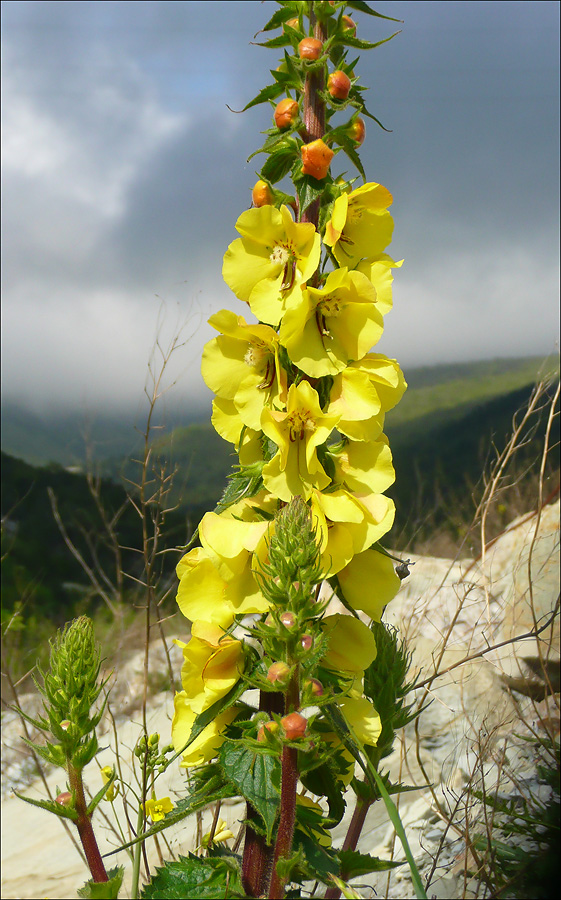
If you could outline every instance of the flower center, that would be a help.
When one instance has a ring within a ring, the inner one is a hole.
[[[295,278],[297,257],[292,247],[281,245],[276,245],[269,257],[270,261],[274,265],[275,276],[283,271],[282,283],[280,289],[282,291],[289,290],[293,287]]]
[[[345,307],[345,303],[340,299],[336,297],[327,297],[322,299],[318,305],[320,314],[325,318],[330,317],[338,317]]]
[[[313,429],[314,425],[314,422],[310,411],[305,409],[296,410],[288,416],[289,430],[289,438],[291,442],[304,438],[306,429]]]
[[[276,264],[278,267],[277,271],[279,271],[287,265],[292,255],[290,251],[287,247],[280,245],[276,245],[269,257],[271,263]]]
[[[261,344],[253,343],[249,343],[244,358],[244,362],[249,366],[261,370],[266,367],[267,362],[267,358],[270,354],[268,348]]]

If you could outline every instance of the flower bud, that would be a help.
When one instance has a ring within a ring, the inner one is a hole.
[[[267,680],[273,684],[277,683],[281,684],[286,683],[288,677],[290,673],[290,668],[285,662],[280,661],[278,662],[272,663],[268,670],[267,676]]]
[[[352,37],[356,35],[356,23],[347,15],[342,16],[343,30],[345,31],[349,31]]]
[[[278,730],[278,724],[274,721],[269,721],[259,727],[257,738],[258,742],[262,742],[266,740],[266,730],[273,734]]]
[[[314,678],[310,678],[305,682],[305,686],[310,692],[314,697],[321,697],[324,693],[324,688],[322,684],[319,680]]]
[[[299,29],[299,20],[296,16],[296,18],[292,18],[288,20],[287,19],[286,25],[295,29]]]
[[[72,793],[66,791],[59,794],[56,798],[56,802],[65,807],[70,807],[72,803]]]
[[[285,98],[277,104],[274,114],[274,120],[276,125],[280,130],[288,127],[294,123],[298,117],[299,109],[298,102],[290,98]]]
[[[301,59],[308,60],[316,60],[321,56],[323,45],[321,41],[315,38],[308,37],[299,42],[298,48],[298,52]]]
[[[288,740],[297,740],[305,735],[307,728],[307,719],[299,713],[294,712],[287,715],[281,719],[281,724]]]
[[[270,189],[266,182],[258,179],[252,190],[252,198],[253,206],[258,208],[267,205],[272,205],[272,197]]]
[[[301,146],[301,151],[303,163],[302,172],[320,180],[326,177],[328,173],[330,164],[333,157],[334,153],[320,138],[310,143]]]
[[[313,637],[308,634],[303,634],[300,640],[300,644],[303,650],[307,651],[310,650],[313,644]]]
[[[295,617],[293,613],[289,611],[285,611],[280,615],[279,620],[283,624],[285,628],[290,629],[294,626],[295,622]]]
[[[348,97],[351,86],[351,81],[347,74],[341,70],[336,70],[328,77],[328,90],[330,95],[335,99],[344,100]]]
[[[362,145],[365,135],[365,123],[361,118],[357,118],[349,127],[348,132],[349,136],[353,139],[358,146]]]

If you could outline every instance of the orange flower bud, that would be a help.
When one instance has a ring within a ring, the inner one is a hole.
[[[343,26],[345,31],[350,31],[353,37],[356,35],[356,23],[349,16],[345,15],[342,18]]]
[[[260,743],[266,740],[265,731],[269,731],[273,735],[278,729],[278,724],[274,721],[269,721],[259,727],[258,732],[257,739]]]
[[[274,119],[276,126],[280,129],[282,129],[292,125],[297,118],[299,109],[297,101],[290,98],[285,98],[277,104],[274,114]]]
[[[274,663],[269,667],[267,675],[267,680],[274,684],[278,682],[286,682],[290,669],[284,662],[280,661]]]
[[[295,29],[298,29],[299,25],[299,20],[296,16],[296,18],[292,18],[288,20],[287,19],[286,25]]]
[[[328,79],[328,90],[331,96],[336,99],[345,100],[348,96],[351,86],[351,80],[342,70],[336,70],[335,72],[331,73]]]
[[[294,712],[287,715],[281,719],[281,724],[288,740],[297,740],[305,735],[307,727],[307,719],[298,713]]]
[[[313,640],[312,636],[308,634],[305,634],[301,636],[300,642],[302,649],[306,651],[310,649],[313,644]]]
[[[348,132],[350,137],[354,140],[357,145],[358,146],[362,145],[365,137],[365,123],[361,118],[357,118],[350,127]]]
[[[315,38],[308,37],[303,39],[298,46],[299,55],[301,59],[310,60],[317,60],[321,55],[323,45],[321,41]]]
[[[260,207],[266,205],[272,205],[272,197],[270,189],[266,182],[258,179],[252,190],[252,201],[254,207]]]
[[[72,802],[72,796],[70,792],[66,791],[59,794],[56,798],[56,802],[66,807],[70,806]]]
[[[302,170],[303,174],[307,174],[312,176],[319,180],[325,178],[328,173],[330,164],[335,153],[320,139],[307,144],[302,145],[301,150],[303,163]]]

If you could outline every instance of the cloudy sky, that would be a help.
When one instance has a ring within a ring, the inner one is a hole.
[[[214,333],[205,320],[225,305],[243,312],[221,280],[221,262],[239,214],[248,206],[259,158],[245,163],[271,122],[272,109],[264,104],[242,115],[233,114],[267,83],[280,53],[249,44],[276,6],[271,2],[88,2],[5,0],[2,4],[3,104],[3,394],[38,410],[51,403],[94,407],[130,403],[141,394],[157,329],[164,349],[180,327],[186,343],[172,358],[170,377],[180,377],[175,396],[189,403],[210,400],[199,374],[201,348]],[[405,20],[401,26],[355,13],[360,37],[378,41],[400,26],[401,35],[363,56],[356,72],[369,88],[368,107],[392,131],[388,135],[370,122],[362,156],[368,179],[386,184],[394,196],[395,233],[390,253],[406,262],[395,279],[394,307],[378,350],[399,359],[403,367],[482,358],[547,354],[558,349],[559,6],[558,2],[432,2],[395,0],[372,4],[379,12]]]

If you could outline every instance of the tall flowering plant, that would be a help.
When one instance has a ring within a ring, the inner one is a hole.
[[[271,102],[274,120],[259,151],[266,156],[252,192],[252,205],[237,218],[235,238],[224,255],[223,277],[233,293],[247,308],[243,316],[223,309],[208,320],[218,333],[205,347],[201,373],[214,394],[212,425],[232,445],[239,460],[218,508],[203,517],[197,533],[201,544],[185,553],[178,566],[178,608],[191,623],[191,637],[183,646],[182,690],[176,693],[172,735],[176,756],[189,777],[189,793],[147,833],[155,832],[208,804],[241,795],[247,803],[243,855],[207,836],[205,858],[191,857],[159,871],[146,896],[170,896],[180,869],[182,889],[197,897],[202,876],[212,879],[214,896],[281,897],[309,878],[327,884],[326,897],[338,897],[347,879],[393,865],[355,851],[369,804],[400,788],[378,773],[379,762],[391,751],[395,730],[406,722],[411,711],[404,704],[408,655],[380,618],[401,584],[392,559],[379,543],[394,523],[394,503],[384,493],[394,480],[391,451],[383,431],[385,413],[399,401],[406,387],[398,362],[372,350],[382,335],[385,314],[391,309],[393,270],[401,265],[385,252],[392,236],[391,193],[380,184],[366,181],[359,153],[369,116],[350,51],[379,46],[358,38],[349,10],[383,18],[364,2],[284,0],[263,30],[281,32],[262,45],[285,50],[272,82],[248,106]],[[343,848],[333,848],[331,833],[344,815],[350,789],[357,801]],[[364,184],[335,172],[343,156],[356,168]]]

